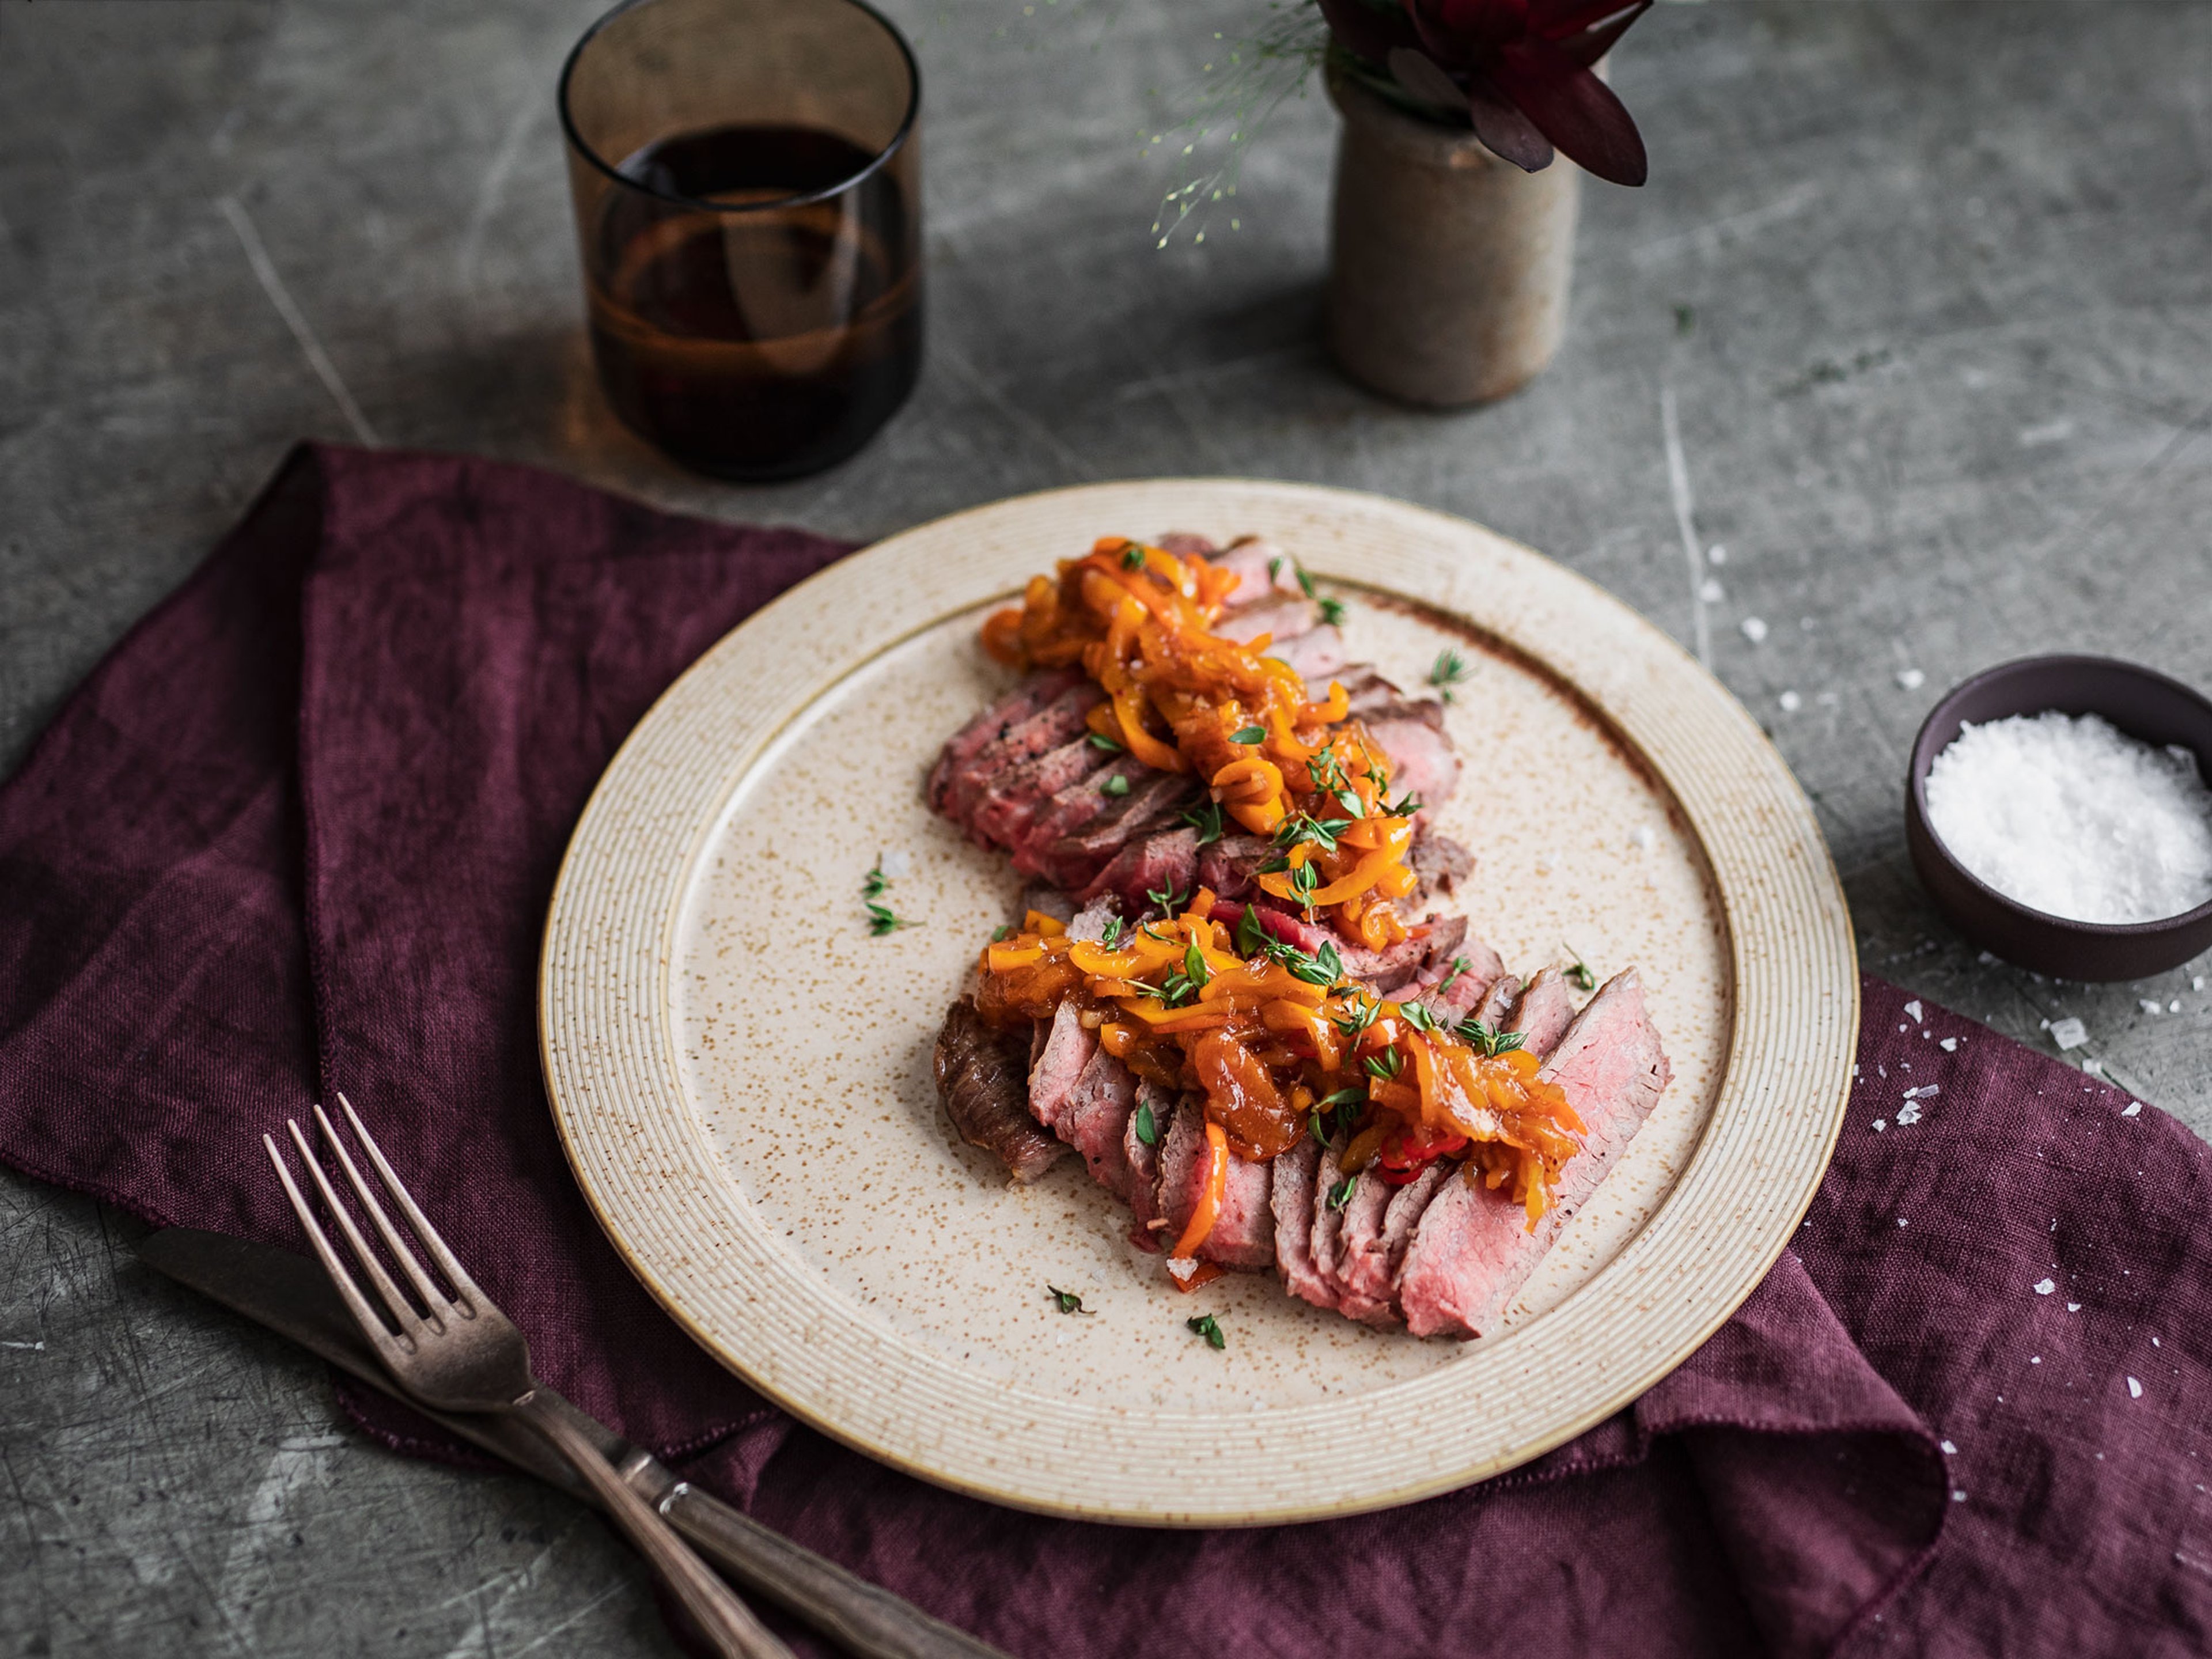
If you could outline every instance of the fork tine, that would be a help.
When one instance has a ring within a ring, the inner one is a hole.
[[[343,1093],[337,1094],[337,1101],[392,1200],[398,1205],[410,1226],[456,1291],[459,1303],[471,1314],[491,1304],[463,1267],[402,1182]]]
[[[360,1265],[391,1311],[402,1333],[418,1342],[428,1326],[387,1273],[337,1196],[296,1122],[288,1119],[288,1129],[329,1212],[335,1219]]]
[[[331,1149],[352,1190],[394,1260],[433,1316],[452,1306],[424,1271],[413,1249],[403,1240],[384,1208],[356,1166],[326,1114],[318,1103],[313,1109],[323,1138]]]
[[[364,1335],[374,1346],[387,1365],[397,1365],[407,1357],[340,1260],[309,1203],[295,1182],[284,1158],[272,1137],[264,1133],[263,1141],[296,1216],[334,1286]],[[296,1138],[296,1126],[287,1121]]]

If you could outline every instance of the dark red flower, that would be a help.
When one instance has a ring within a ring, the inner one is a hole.
[[[1364,0],[1319,0],[1322,15],[1343,49],[1391,76],[1415,99],[1447,108],[1464,107],[1477,136],[1492,151],[1531,172],[1549,164],[1556,149],[1598,177],[1631,186],[1644,184],[1649,170],[1644,149],[1632,116],[1591,68],[1653,0],[1403,0],[1402,14],[1383,10]]]

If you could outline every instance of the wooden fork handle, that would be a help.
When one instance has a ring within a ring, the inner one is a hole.
[[[700,1632],[724,1659],[796,1659],[788,1648],[765,1628],[737,1594],[690,1547],[661,1516],[635,1491],[579,1430],[533,1392],[515,1402],[512,1411],[543,1435],[594,1491],[605,1510],[685,1608]]]

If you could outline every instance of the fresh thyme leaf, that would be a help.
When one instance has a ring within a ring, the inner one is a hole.
[[[872,937],[883,937],[896,930],[915,925],[911,921],[896,916],[889,907],[880,903],[871,902],[865,906],[869,916],[869,929]]]
[[[1294,574],[1298,586],[1304,596],[1310,599],[1316,598],[1315,589],[1311,579],[1302,565],[1293,564]]]
[[[1355,822],[1364,820],[1366,815],[1366,809],[1359,796],[1352,790],[1346,788],[1331,792],[1334,797],[1349,815],[1350,819]]]
[[[1347,1206],[1358,1181],[1356,1176],[1347,1176],[1331,1186],[1327,1196],[1327,1206],[1332,1211],[1341,1211]]]
[[[1148,900],[1170,915],[1181,908],[1185,896],[1171,885],[1164,890],[1147,890],[1146,896]]]
[[[1182,818],[1198,831],[1197,845],[1202,847],[1220,840],[1224,833],[1224,812],[1219,802],[1207,800],[1194,809],[1186,810],[1181,813]]]
[[[1290,885],[1298,902],[1310,909],[1312,896],[1320,884],[1317,869],[1309,861],[1288,870]]]
[[[1595,989],[1596,977],[1588,965],[1571,946],[1565,946],[1570,955],[1575,958],[1571,965],[1564,970],[1563,975],[1571,986],[1582,992],[1588,993]]]
[[[1122,918],[1117,915],[1109,915],[1103,927],[1101,942],[1109,950],[1116,949],[1123,931],[1124,925]]]
[[[1310,1127],[1315,1140],[1325,1147],[1328,1144],[1329,1137],[1323,1128],[1322,1115],[1318,1109],[1310,1112]]]
[[[1316,791],[1334,794],[1338,791],[1350,792],[1351,785],[1332,744],[1318,751],[1308,762],[1310,781]]]
[[[1197,944],[1194,942],[1187,946],[1184,959],[1184,975],[1194,988],[1203,988],[1211,980],[1212,973]]]
[[[1088,742],[1094,747],[1109,753],[1121,753],[1126,747],[1120,740],[1109,735],[1101,732],[1093,732],[1088,734]]]
[[[1415,1000],[1401,1005],[1401,1013],[1409,1024],[1424,1032],[1433,1032],[1442,1028],[1435,1014],[1424,1004]]]
[[[1270,558],[1267,566],[1269,578],[1271,584],[1278,579],[1284,562],[1283,556],[1279,555]]]
[[[992,937],[992,943],[1002,942],[1015,934],[1018,930],[1013,924],[1003,924],[995,929]]]
[[[1136,1110],[1134,1125],[1137,1137],[1144,1146],[1157,1146],[1159,1138],[1155,1115],[1149,1103],[1140,1103]]]
[[[1438,981],[1435,993],[1440,996],[1456,979],[1469,970],[1471,964],[1464,956],[1455,956],[1452,959],[1446,975]]]
[[[1525,1035],[1519,1031],[1502,1031],[1496,1034],[1492,1040],[1491,1052],[1493,1056],[1523,1048],[1525,1042]]]
[[[1269,857],[1258,866],[1255,873],[1278,873],[1286,871],[1289,867],[1287,855],[1278,854]]]
[[[1364,1057],[1363,1065],[1370,1075],[1385,1081],[1394,1079],[1399,1075],[1403,1065],[1402,1055],[1394,1048],[1382,1049],[1379,1054]]]
[[[1188,1329],[1204,1339],[1209,1346],[1218,1351],[1225,1349],[1225,1338],[1220,1328],[1215,1316],[1209,1314],[1187,1319],[1185,1322]]]
[[[1304,982],[1325,988],[1333,987],[1345,977],[1341,957],[1332,942],[1324,941],[1315,954],[1308,955],[1285,945],[1276,954],[1293,976]]]
[[[1334,1018],[1333,1022],[1346,1038],[1355,1037],[1371,1025],[1379,1012],[1380,1001],[1356,992],[1350,1000],[1348,1012]]]
[[[1354,1086],[1337,1091],[1314,1103],[1314,1110],[1318,1111],[1332,1110],[1347,1104],[1363,1103],[1367,1099],[1366,1090]]]
[[[1345,620],[1346,610],[1342,601],[1333,597],[1323,597],[1318,601],[1322,620],[1327,624],[1340,626]]]
[[[1157,987],[1140,980],[1131,979],[1123,981],[1128,994],[1148,997],[1163,1001],[1168,1000],[1168,994],[1160,987]]]
[[[1439,653],[1428,675],[1428,683],[1439,690],[1442,700],[1448,703],[1455,701],[1451,687],[1464,681],[1468,672],[1466,662],[1456,652],[1448,649]]]
[[[872,900],[880,896],[889,884],[889,878],[882,872],[880,858],[865,876],[862,889],[864,898]]]
[[[1121,566],[1126,569],[1135,570],[1142,568],[1146,562],[1146,550],[1142,544],[1133,543],[1124,548],[1121,556]]]
[[[1244,726],[1231,734],[1230,741],[1241,744],[1251,744],[1263,742],[1267,735],[1267,728],[1261,725],[1255,724]]]
[[[1046,1288],[1057,1306],[1060,1312],[1064,1315],[1078,1314],[1095,1316],[1095,1311],[1084,1307],[1081,1294],[1059,1289],[1048,1285]]]
[[[1102,793],[1109,797],[1117,799],[1126,797],[1130,793],[1131,786],[1127,775],[1117,774],[1103,781],[1101,786]]]
[[[1239,954],[1248,960],[1264,952],[1273,937],[1260,927],[1255,910],[1248,904],[1240,917],[1237,927],[1236,940]]]
[[[1409,793],[1396,803],[1389,806],[1384,816],[1397,817],[1411,817],[1423,810],[1423,804]]]

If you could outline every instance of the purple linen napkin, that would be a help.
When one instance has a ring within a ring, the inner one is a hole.
[[[531,1338],[541,1370],[564,1394],[751,1513],[1018,1655],[1439,1653],[2193,1652],[2212,1638],[2210,1153],[2172,1121],[2112,1089],[1869,978],[1857,1095],[1833,1165],[1794,1248],[1707,1346],[1629,1410],[1521,1472],[1383,1515],[1293,1528],[1187,1534],[1043,1521],[939,1492],[797,1427],[691,1346],[629,1276],[591,1218],[558,1149],[538,1081],[533,999],[538,938],[556,863],[582,802],[621,738],[674,674],[767,599],[845,550],[817,537],[675,519],[527,470],[455,459],[310,447],[296,453],[236,533],[100,666],[0,793],[0,1160],[156,1220],[301,1243],[258,1139],[309,1100],[342,1089],[365,1105],[431,1214]],[[401,1407],[341,1382],[348,1412],[396,1449],[465,1463],[474,1455]]]

